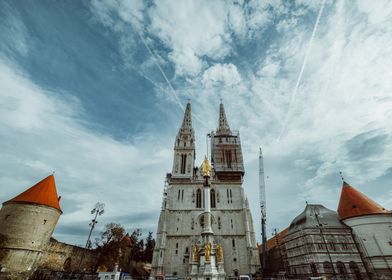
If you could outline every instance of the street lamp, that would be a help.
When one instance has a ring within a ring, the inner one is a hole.
[[[94,205],[96,206],[91,210],[91,214],[95,214],[94,219],[93,218],[89,224],[89,225],[91,228],[89,233],[88,238],[86,242],[85,249],[89,249],[87,248],[90,247],[90,241],[91,235],[95,226],[98,223],[97,218],[99,214],[99,216],[102,215],[104,213],[104,209],[105,205],[106,204],[98,202]],[[78,269],[80,272],[80,268],[84,257],[85,251],[82,252],[84,253],[82,253],[79,265],[79,269]]]

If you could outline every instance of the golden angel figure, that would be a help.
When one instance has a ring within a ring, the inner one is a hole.
[[[223,261],[223,252],[221,244],[218,244],[216,248],[217,257],[217,261],[218,263]]]
[[[193,245],[192,252],[192,258],[194,262],[198,262],[199,260],[199,249],[197,245],[195,245],[197,244]]]
[[[209,243],[208,242],[205,246],[205,259],[206,261],[210,261],[211,253],[211,244]]]

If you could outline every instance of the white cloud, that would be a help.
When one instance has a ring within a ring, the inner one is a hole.
[[[134,215],[141,211],[152,213],[150,219],[136,223],[128,219],[124,224],[128,229],[138,227],[154,230],[161,199],[162,177],[170,166],[172,141],[159,140],[152,134],[142,134],[133,139],[134,143],[120,142],[107,136],[98,134],[82,126],[80,113],[81,109],[77,103],[58,99],[58,94],[41,88],[33,83],[13,66],[1,60],[0,67],[0,113],[1,154],[1,168],[0,185],[8,187],[1,188],[0,195],[4,201],[21,192],[54,171],[59,194],[63,197],[61,203],[64,213],[61,218],[55,236],[60,235],[62,240],[81,243],[82,236],[62,235],[61,229],[79,222],[86,227],[80,229],[88,230],[89,211],[96,201],[106,202],[106,213],[101,219],[102,226],[107,221],[112,221],[120,216]],[[151,176],[151,174],[161,174],[162,176]]]
[[[260,3],[256,1],[247,3],[220,1],[193,1],[189,0],[183,1],[175,1],[171,0],[157,1],[148,6],[142,1],[119,1],[94,0],[90,8],[102,23],[116,31],[121,31],[128,36],[133,36],[125,31],[127,27],[124,23],[129,24],[140,34],[147,32],[144,36],[155,37],[169,49],[168,58],[174,65],[177,76],[187,76],[194,77],[199,75],[208,65],[207,57],[214,60],[221,60],[235,51],[234,38],[242,41],[253,36],[257,30],[261,30],[271,22],[271,16],[268,10],[272,6],[276,12],[281,13],[284,6],[280,1],[271,1]]]
[[[121,23],[121,20],[129,24],[134,27],[139,31],[142,29],[144,20],[143,15],[144,10],[146,2],[142,0],[93,0],[91,3],[91,7],[94,13],[104,25],[112,28],[118,31],[124,31],[124,27]]]
[[[359,10],[360,11],[364,13],[368,16],[368,20],[370,24],[378,24],[382,23],[386,24],[385,28],[386,28],[390,29],[390,25],[389,28],[388,28],[388,24],[387,22],[391,23],[392,8],[389,1],[388,0],[370,1],[363,0],[359,0],[358,2],[357,0],[357,6]]]
[[[282,213],[281,206],[290,204],[290,209],[296,213],[302,209],[305,201],[322,203],[331,208],[336,209],[340,193],[340,184],[339,171],[343,171],[345,178],[355,186],[364,186],[390,172],[392,166],[388,156],[392,153],[392,124],[389,120],[392,116],[392,81],[389,68],[392,63],[392,36],[390,32],[384,32],[387,27],[384,23],[389,18],[376,22],[363,17],[364,11],[358,12],[345,2],[341,1],[327,6],[314,41],[286,132],[280,141],[276,141],[290,102],[290,96],[303,61],[313,22],[307,26],[302,22],[293,30],[282,29],[280,37],[271,43],[265,57],[254,55],[259,67],[255,74],[248,71],[240,72],[242,89],[219,87],[215,89],[216,93],[203,95],[206,99],[198,100],[200,110],[216,119],[216,107],[209,108],[208,103],[216,104],[218,95],[224,96],[223,100],[225,104],[230,126],[241,130],[244,158],[249,163],[245,186],[253,206],[253,213],[257,218],[257,183],[254,172],[257,168],[256,161],[258,145],[262,144],[265,149],[266,165],[266,174],[270,176],[267,186],[268,207],[270,226],[286,227],[292,217],[289,212]],[[384,199],[385,193],[377,189],[372,189],[368,195],[377,201],[385,201],[385,207],[391,208],[390,199]],[[208,91],[207,87],[216,80],[204,78],[211,83],[204,83],[198,92]],[[215,71],[208,72],[208,77],[214,77]],[[383,8],[389,12],[391,3]],[[287,197],[281,197],[281,192],[287,193]],[[365,13],[373,13],[373,7]]]
[[[200,57],[205,55],[215,59],[221,58],[227,55],[230,51],[230,32],[226,29],[227,7],[223,2],[201,1],[157,1],[153,7],[148,11],[151,22],[149,28],[149,32],[155,35],[166,45],[172,49],[170,56],[171,60],[175,63],[177,74],[182,75],[194,75],[199,73],[201,69]]]
[[[231,129],[240,129],[246,168],[245,191],[249,197],[255,220],[258,216],[257,187],[257,153],[259,144],[264,147],[269,221],[269,227],[284,228],[304,206],[305,200],[324,204],[332,209],[336,208],[340,192],[339,171],[355,186],[363,186],[382,177],[392,166],[388,157],[392,152],[391,140],[392,128],[392,81],[389,68],[392,63],[390,2],[381,3],[360,2],[355,6],[343,1],[327,2],[313,45],[287,128],[280,141],[276,141],[282,126],[314,23],[304,19],[316,17],[321,2],[298,0],[292,9],[283,1],[252,1],[245,3],[182,1],[158,1],[149,7],[136,5],[134,10],[121,9],[121,2],[94,1],[95,12],[105,25],[118,31],[124,36],[124,53],[132,53],[132,46],[138,42],[128,31],[125,24],[138,28],[144,23],[147,45],[159,47],[159,65],[171,63],[176,72],[173,83],[185,77],[186,82],[176,84],[177,93],[183,98],[191,97],[194,113],[202,115],[203,125],[194,120],[197,143],[197,153],[202,156],[205,151],[205,134],[217,124],[219,98],[223,98]],[[0,97],[5,105],[0,108],[2,126],[0,130],[8,146],[2,153],[3,160],[1,183],[23,190],[39,174],[56,169],[59,187],[67,186],[81,205],[81,209],[68,208],[71,213],[63,215],[61,223],[67,224],[89,210],[91,201],[100,200],[103,195],[109,207],[116,205],[107,215],[113,217],[123,214],[127,215],[122,205],[128,205],[136,197],[134,207],[158,212],[161,196],[162,177],[170,168],[173,136],[143,135],[138,143],[123,143],[87,130],[78,123],[80,105],[55,99],[47,92],[3,65],[1,79]],[[385,201],[385,207],[392,208],[392,199],[377,189],[372,189],[368,195],[378,201]],[[267,50],[259,53],[239,53],[240,47],[259,43],[265,43]],[[274,22],[278,23],[279,35],[273,38],[263,37],[262,29]],[[17,165],[23,176],[13,181],[13,171]],[[142,69],[155,67],[151,60],[146,60]],[[107,186],[115,186],[116,193],[107,193]],[[241,60],[242,56],[253,63],[247,65]],[[228,57],[237,59],[230,63]]]
[[[239,74],[236,66],[230,63],[228,64],[214,64],[203,73],[203,83],[207,86],[205,87],[217,86],[230,87],[238,84],[241,82],[241,78]]]

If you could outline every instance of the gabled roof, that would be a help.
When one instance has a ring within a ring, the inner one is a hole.
[[[54,177],[53,175],[50,175],[33,186],[5,203],[13,202],[20,203],[27,203],[43,205],[51,207],[56,209],[62,211],[59,204],[59,199],[57,195],[57,192]]]
[[[342,190],[338,207],[338,212],[339,216],[342,220],[353,217],[368,215],[381,214],[390,213],[389,211],[362,193],[357,190],[346,182],[343,182]]]

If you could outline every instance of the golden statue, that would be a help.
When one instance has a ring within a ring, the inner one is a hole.
[[[197,245],[195,245],[197,244],[193,245],[192,252],[192,259],[194,262],[198,262],[199,260],[199,249]]]
[[[210,177],[211,167],[211,166],[207,158],[207,157],[206,155],[202,165],[202,169],[203,177]]]
[[[216,248],[217,260],[218,264],[219,263],[223,261],[223,252],[221,244],[218,244]]]
[[[211,257],[211,244],[209,243],[208,242],[205,246],[205,261],[208,262],[210,261]]]

